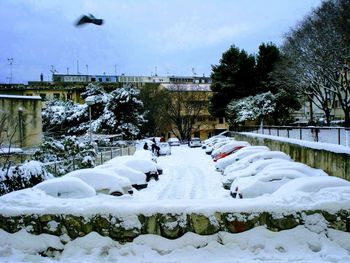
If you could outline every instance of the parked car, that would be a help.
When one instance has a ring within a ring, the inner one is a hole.
[[[350,187],[350,182],[346,180],[337,177],[329,176],[325,176],[321,177],[316,177],[298,178],[291,181],[283,185],[278,190],[273,193],[273,196],[277,196],[281,197],[286,196],[292,196],[300,192],[309,193],[314,193],[326,188],[330,188],[334,189],[337,187]]]
[[[266,194],[270,194],[274,192],[283,185],[290,181],[294,179],[309,176],[298,171],[285,169],[283,170],[277,170],[265,172],[252,177],[248,177],[238,178],[232,184],[230,189],[230,193],[233,198],[236,198],[237,194],[239,194],[244,198],[252,198],[260,196]]]
[[[229,142],[224,144],[224,145],[217,149],[212,152],[211,156],[214,162],[227,156],[231,154],[236,152],[242,148],[251,145],[247,142],[243,141],[233,141]]]
[[[126,194],[133,195],[133,189],[131,183],[129,179],[121,176],[111,170],[96,168],[89,168],[85,169],[81,169],[70,172],[62,177],[71,177],[78,178],[94,188],[97,193],[101,193],[108,194],[116,196],[120,196]]]
[[[134,152],[133,157],[141,159],[149,160],[155,162],[156,164],[157,160],[157,157],[154,152],[151,151],[151,146],[149,150],[141,149],[139,149]]]
[[[120,163],[119,164],[113,163],[115,164],[108,163],[110,164],[103,164],[96,167],[95,168],[110,170],[111,170],[121,176],[125,177],[129,179],[133,187],[138,190],[145,188],[148,186],[148,182],[145,180],[147,179],[146,175],[142,172],[132,168]]]
[[[160,175],[164,172],[161,166],[152,161],[147,159],[137,158],[133,156],[120,156],[112,159],[104,163],[107,164],[123,164],[127,166],[136,170],[140,171],[146,175],[146,182],[149,182],[152,178],[156,180],[158,180]]]
[[[95,189],[80,179],[79,178],[67,177],[61,177],[49,179],[38,184],[32,187],[35,189],[38,189],[44,192],[48,195],[53,197],[62,198],[86,198],[91,197],[96,195]],[[23,189],[26,190],[28,189]]]
[[[258,152],[251,154],[247,156],[242,156],[241,154],[241,158],[225,168],[223,172],[224,176],[230,173],[234,173],[245,168],[249,166],[253,163],[259,160],[278,159],[283,159],[288,161],[292,161],[291,157],[288,155],[280,151],[261,151],[263,152]]]
[[[264,169],[264,168],[276,163],[286,163],[286,165],[290,165],[290,163],[294,161],[292,161],[281,159],[276,158],[274,159],[266,159],[258,160],[247,167],[243,169],[237,171],[231,172],[225,170],[223,179],[222,180],[223,187],[226,189],[230,189],[232,183],[236,178],[245,177],[255,176],[257,173]]]
[[[170,147],[169,143],[161,142],[163,143],[159,143],[159,145],[158,145],[160,149],[159,152],[160,155],[171,155],[171,145]]]
[[[243,148],[242,148],[236,152],[217,161],[217,162],[215,165],[216,170],[220,172],[223,172],[226,167],[235,162],[249,155],[259,152],[266,151],[270,151],[268,147],[264,146],[248,146]]]
[[[200,138],[196,137],[192,138],[188,143],[188,146],[192,148],[193,147],[201,147],[202,145]]]
[[[180,146],[181,144],[178,138],[169,138],[168,141],[167,141],[170,146]]]

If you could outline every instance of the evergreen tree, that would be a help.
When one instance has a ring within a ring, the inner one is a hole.
[[[270,84],[273,80],[271,74],[280,59],[280,52],[278,48],[272,43],[267,44],[263,43],[259,46],[259,50],[256,61],[256,69],[257,89],[257,93],[270,91],[274,94],[277,93],[277,87]]]
[[[161,88],[159,84],[148,83],[142,87],[140,91],[140,98],[144,104],[145,118],[147,121],[142,125],[141,130],[141,134],[152,136],[162,136],[161,131],[165,131],[166,127],[170,126],[170,121],[167,117],[167,106],[171,102],[170,94],[165,88]]]
[[[211,114],[219,117],[224,116],[226,105],[234,99],[239,99],[254,94],[255,84],[256,80],[255,75],[255,59],[253,55],[249,55],[244,51],[232,45],[222,56],[220,60],[220,64],[212,66],[212,72],[211,77],[212,81],[211,88],[214,93],[210,101],[209,109]]]

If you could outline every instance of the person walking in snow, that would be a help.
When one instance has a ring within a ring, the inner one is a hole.
[[[148,150],[149,148],[147,143],[146,141],[143,147],[144,150]]]

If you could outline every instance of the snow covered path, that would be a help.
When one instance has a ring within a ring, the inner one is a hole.
[[[221,183],[221,174],[215,172],[214,164],[211,160],[210,156],[205,154],[203,150],[199,148],[189,148],[185,145],[178,147],[172,147],[172,155],[168,156],[162,156],[158,158],[158,162],[163,168],[163,174],[158,182],[151,181],[147,189],[145,189],[135,194],[135,199],[148,200],[165,200],[170,199],[174,200],[183,199],[217,199],[229,197],[228,191],[224,190]]]

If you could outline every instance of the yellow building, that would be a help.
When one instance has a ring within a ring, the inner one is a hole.
[[[41,144],[42,139],[41,98],[38,96],[0,95],[0,148],[2,147],[21,148],[37,146]]]
[[[169,109],[173,111],[174,117],[169,123],[172,123],[164,133],[167,138],[176,136],[175,134],[179,135],[179,131],[178,126],[185,130],[190,129],[191,137],[199,137],[202,141],[212,136],[228,129],[228,124],[224,118],[213,117],[208,110],[209,102],[212,92],[210,88],[210,84],[161,84],[162,88],[166,89],[172,93],[172,104],[175,105],[173,109]],[[178,124],[174,125],[177,119]],[[180,120],[183,122],[180,125]]]

